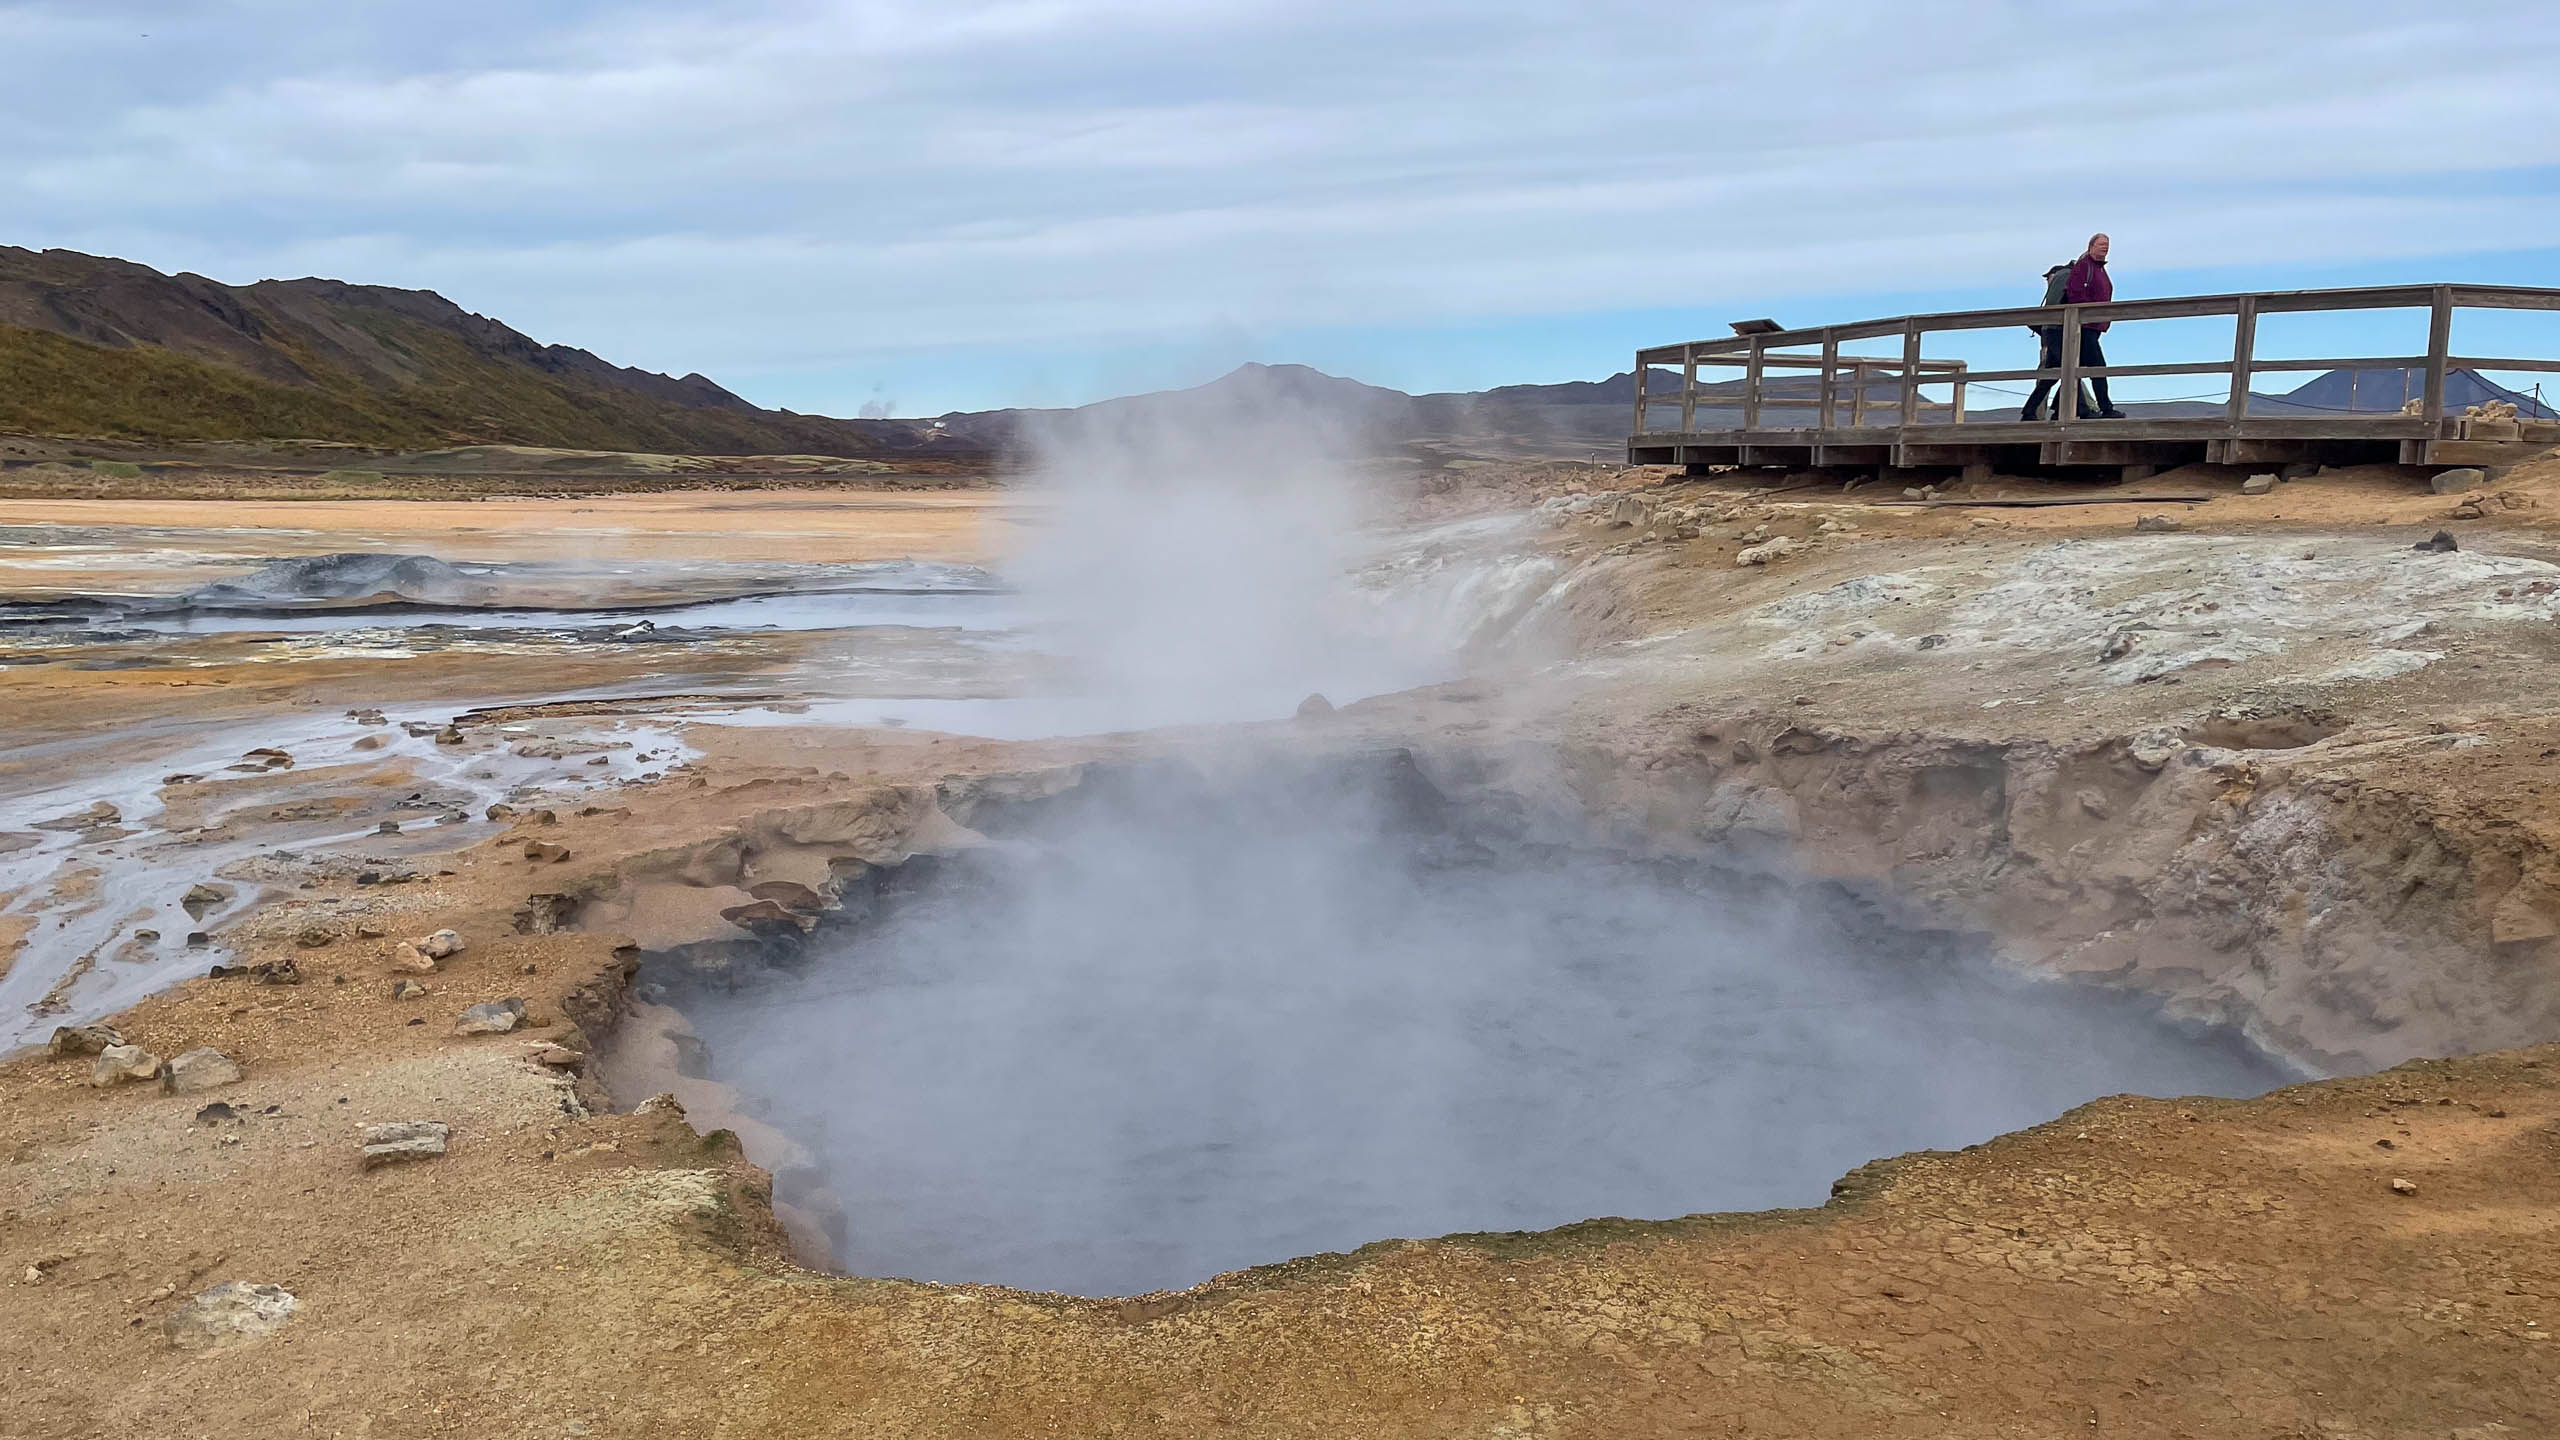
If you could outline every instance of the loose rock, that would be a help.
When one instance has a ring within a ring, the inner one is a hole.
[[[446,1153],[450,1127],[441,1122],[401,1122],[369,1126],[363,1130],[361,1153],[363,1168],[372,1169],[383,1165],[439,1157]]]
[[[159,1057],[135,1045],[118,1044],[108,1046],[100,1052],[92,1067],[88,1083],[94,1087],[106,1088],[131,1080],[150,1080],[160,1073],[162,1063]]]
[[[503,1000],[474,1005],[462,1012],[453,1029],[455,1035],[496,1034],[512,1032],[526,1023],[527,1013],[525,1002],[521,998],[511,997]]]
[[[416,973],[431,973],[437,970],[437,962],[423,953],[412,943],[404,941],[395,947],[390,963],[395,970]]]
[[[71,1027],[67,1026],[57,1027],[50,1038],[49,1050],[52,1055],[62,1057],[100,1054],[106,1049],[123,1043],[121,1035],[111,1027],[100,1025]]]
[[[408,942],[429,959],[440,961],[462,952],[466,947],[464,939],[454,930],[448,928],[438,930],[423,938]]]
[[[564,861],[570,853],[565,847],[555,843],[541,840],[527,840],[524,845],[524,852],[528,860],[536,863]]]
[[[298,1307],[298,1297],[278,1286],[231,1280],[202,1292],[170,1313],[163,1325],[165,1335],[175,1348],[193,1351],[214,1349],[264,1338],[282,1327]]]
[[[395,999],[408,999],[422,997],[427,993],[426,987],[414,980],[402,978],[393,982],[390,991],[391,997]]]
[[[1809,548],[1807,542],[1790,537],[1780,536],[1746,548],[1737,554],[1736,562],[1739,567],[1763,566],[1785,557],[1799,553]]]
[[[169,1061],[162,1078],[163,1088],[171,1093],[184,1094],[206,1090],[238,1082],[242,1077],[241,1067],[222,1052],[209,1047],[199,1047],[182,1053]]]
[[[2488,479],[2485,470],[2475,467],[2460,467],[2437,472],[2430,480],[2431,492],[2441,495],[2460,493],[2484,485]]]
[[[2181,531],[2185,528],[2180,521],[2172,517],[2164,515],[2146,515],[2137,518],[2134,527],[2136,533],[2168,533]]]
[[[2455,538],[2449,531],[2439,530],[2427,539],[2416,543],[2411,549],[2424,553],[2449,553],[2457,551],[2459,547]]]
[[[541,935],[557,933],[567,928],[574,919],[579,903],[573,896],[555,893],[538,893],[529,897],[513,914],[514,929],[520,934]]]
[[[2248,477],[2242,484],[2241,494],[2255,496],[2271,493],[2279,481],[2274,473],[2262,473]]]
[[[2390,1189],[2397,1194],[2408,1196],[2417,1194],[2419,1187],[2413,1182],[2405,1178],[2395,1177],[2389,1181]]]

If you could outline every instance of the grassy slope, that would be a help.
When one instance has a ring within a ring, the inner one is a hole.
[[[830,420],[683,407],[556,377],[475,353],[457,336],[391,316],[366,316],[359,323],[416,362],[421,381],[397,388],[369,385],[288,341],[277,346],[315,378],[312,387],[280,384],[154,346],[107,348],[45,332],[0,325],[0,431],[158,441],[204,440],[329,439],[397,449],[480,443],[709,454],[795,453],[860,455],[879,451],[848,427]]]

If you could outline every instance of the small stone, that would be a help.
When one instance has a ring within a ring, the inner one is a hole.
[[[504,803],[491,803],[484,811],[485,819],[492,821],[501,821],[514,817],[517,812],[513,807]]]
[[[354,741],[351,748],[358,751],[372,751],[384,748],[386,742],[382,735],[365,735]]]
[[[1944,634],[1930,634],[1922,637],[1918,640],[1916,648],[1923,651],[1938,649],[1949,643],[1950,637]]]
[[[281,1328],[299,1306],[298,1298],[279,1286],[231,1280],[202,1292],[170,1313],[163,1323],[165,1336],[174,1347],[183,1350],[208,1350],[262,1339]]]
[[[312,925],[300,929],[295,936],[297,946],[304,949],[324,948],[336,942],[340,938],[336,929],[323,925]]]
[[[385,820],[378,823],[375,833],[379,835],[395,835],[401,832],[401,824],[396,820]]]
[[[438,930],[423,938],[409,942],[428,958],[439,961],[460,953],[466,948],[465,940],[454,930],[448,928]]]
[[[171,1093],[186,1094],[214,1088],[238,1082],[242,1077],[241,1067],[222,1052],[209,1047],[199,1047],[180,1054],[169,1061],[162,1078],[164,1088]]]
[[[390,963],[395,970],[413,973],[431,973],[437,970],[437,962],[424,954],[412,943],[404,941],[395,947]]]
[[[2430,480],[2431,493],[2445,495],[2461,493],[2486,484],[2487,476],[2483,469],[2475,467],[2458,467],[2437,472]]]
[[[191,917],[201,919],[204,914],[230,899],[233,892],[227,887],[198,883],[190,887],[181,898],[180,903]]]
[[[2135,533],[2170,533],[2182,531],[2185,526],[2178,520],[2168,515],[2145,515],[2137,518],[2134,527]]]
[[[561,1068],[573,1068],[585,1063],[586,1057],[583,1053],[559,1045],[546,1045],[532,1053],[531,1057],[535,1063],[548,1067]]]
[[[474,1005],[462,1012],[453,1029],[455,1035],[494,1034],[508,1033],[525,1025],[527,1017],[525,1002],[520,998],[511,997],[503,1000]]]
[[[162,1063],[159,1057],[135,1045],[117,1044],[108,1046],[99,1053],[92,1067],[89,1082],[92,1087],[106,1088],[132,1080],[148,1081],[160,1073]]]
[[[448,725],[434,733],[434,743],[445,746],[459,746],[465,741],[462,733],[456,726]]]
[[[2466,500],[2449,513],[2448,518],[2459,520],[2475,520],[2484,518],[2485,512],[2479,500],[2475,498]]]
[[[2320,472],[2322,468],[2317,462],[2299,461],[2283,464],[2279,472],[2280,479],[2289,482],[2312,477]]]
[[[196,1112],[195,1119],[199,1124],[211,1124],[225,1122],[236,1122],[241,1119],[240,1111],[226,1102],[216,1101],[203,1106]]]
[[[2121,629],[2112,633],[2102,646],[2098,658],[2102,664],[2124,658],[2134,652],[2138,645],[2137,633],[2129,629]]]
[[[2103,819],[2108,818],[2112,811],[2112,804],[2103,792],[2093,788],[2086,788],[2077,792],[2075,799],[2081,810],[2092,818]]]
[[[2406,1196],[2418,1194],[2419,1187],[2413,1182],[2405,1178],[2395,1177],[2389,1181],[2390,1188],[2394,1193]]]
[[[1322,693],[1310,693],[1298,706],[1295,713],[1298,718],[1315,718],[1334,714],[1336,708]]]
[[[564,846],[551,842],[539,840],[527,840],[523,847],[527,860],[536,863],[565,861],[570,853]]]
[[[98,1055],[106,1049],[123,1043],[121,1035],[111,1027],[99,1025],[73,1027],[67,1026],[57,1027],[50,1038],[49,1052],[56,1057],[89,1056]]]
[[[2449,531],[2439,530],[2429,538],[2413,545],[2412,549],[2422,553],[2451,553],[2460,549],[2455,538]]]
[[[363,1168],[372,1169],[383,1165],[439,1157],[446,1153],[450,1127],[441,1122],[401,1122],[367,1126],[362,1133],[361,1155]]]
[[[2242,483],[2241,490],[2242,495],[2257,496],[2272,493],[2278,482],[2278,477],[2272,473],[2262,473],[2250,476]]]
[[[422,997],[427,993],[427,989],[418,981],[401,977],[393,982],[390,991],[391,997],[400,1000]]]

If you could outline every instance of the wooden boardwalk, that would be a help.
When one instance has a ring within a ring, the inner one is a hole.
[[[2560,441],[2560,420],[2469,421],[2446,400],[2447,377],[2466,370],[2560,374],[2560,358],[2464,356],[2450,352],[2454,314],[2462,309],[2560,311],[2560,290],[2441,284],[2183,297],[1921,315],[1690,342],[1638,351],[1630,463],[1822,469],[2084,474],[2111,469],[2131,479],[2178,464],[2397,463],[2439,467],[2505,464]],[[2039,343],[2025,329],[2112,322],[2108,344],[2120,342],[2130,321],[2231,317],[2230,351],[2191,361],[2080,367],[2078,345],[2065,344],[2058,367],[1984,370],[1926,352],[1932,334],[2010,330],[2023,350]],[[2066,397],[2085,380],[2159,376],[2216,377],[2228,388],[2216,414],[2170,418],[2082,419],[2063,403],[2055,418],[2031,421],[1966,414],[1970,387],[2052,380]],[[2379,309],[2421,309],[2428,317],[2428,346],[2423,355],[2269,360],[2256,356],[2259,317]],[[2414,372],[2409,410],[2319,412],[2250,393],[2258,376],[2335,370]],[[1898,357],[1843,349],[1899,339]],[[1655,388],[1674,368],[1677,387]]]

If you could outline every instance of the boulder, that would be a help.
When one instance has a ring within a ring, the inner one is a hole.
[[[243,1076],[238,1064],[218,1050],[208,1047],[199,1047],[182,1053],[170,1060],[161,1078],[165,1090],[178,1094],[194,1093],[238,1082]]]
[[[580,902],[573,896],[556,893],[538,893],[530,896],[513,915],[514,928],[519,934],[540,935],[557,933],[568,928],[574,920]]]
[[[462,1012],[453,1029],[455,1035],[496,1034],[508,1033],[521,1027],[527,1022],[526,1004],[521,998],[511,997],[503,1000],[474,1005]]]
[[[2272,473],[2260,473],[2248,477],[2241,486],[2241,494],[2253,496],[2270,494],[2278,483],[2278,476]]]
[[[2479,467],[2460,467],[2437,472],[2431,477],[2430,484],[2433,493],[2441,495],[2458,494],[2487,484],[2487,473]]]
[[[56,1057],[96,1056],[109,1047],[123,1044],[122,1036],[111,1027],[100,1025],[87,1026],[63,1026],[55,1028],[49,1043],[49,1052]]]
[[[171,1312],[163,1324],[164,1333],[174,1348],[193,1351],[209,1350],[262,1339],[281,1328],[300,1305],[297,1297],[277,1285],[230,1281],[205,1290]]]
[[[2429,538],[2413,544],[2412,549],[2422,553],[2452,553],[2459,549],[2458,543],[2450,531],[2438,530]]]
[[[127,1044],[114,1044],[104,1048],[93,1063],[88,1084],[102,1088],[109,1087],[131,1080],[149,1080],[159,1075],[162,1064],[160,1058],[138,1046]]]
[[[446,1153],[450,1127],[441,1122],[401,1122],[367,1126],[362,1133],[361,1159],[364,1168],[369,1170],[383,1165],[438,1157]]]
[[[1298,706],[1295,713],[1298,718],[1315,718],[1334,714],[1336,708],[1322,693],[1311,693]]]
[[[1746,548],[1737,554],[1736,562],[1739,567],[1763,566],[1785,557],[1799,553],[1809,548],[1807,542],[1790,537],[1779,536]]]

